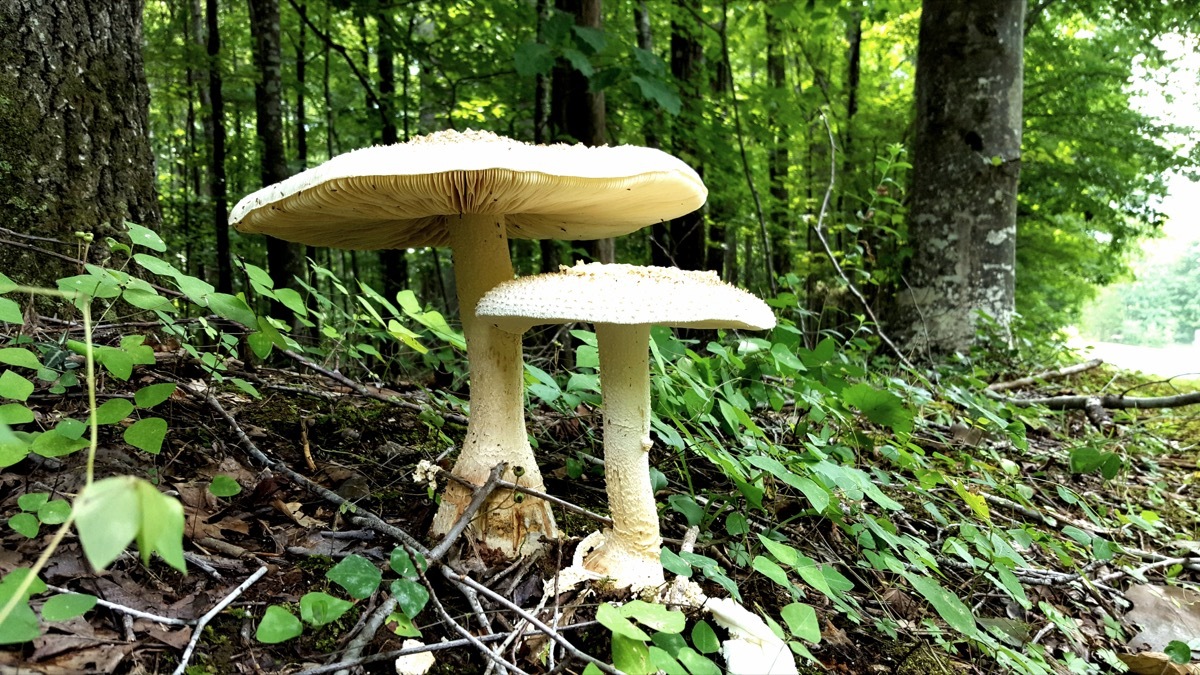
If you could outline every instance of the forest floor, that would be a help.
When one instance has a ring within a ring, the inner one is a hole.
[[[339,659],[382,602],[377,594],[359,601],[340,620],[274,646],[255,640],[257,620],[268,605],[294,606],[308,590],[335,590],[324,575],[336,561],[352,553],[383,563],[396,542],[357,518],[365,509],[424,543],[436,505],[412,474],[419,460],[438,460],[463,431],[461,415],[441,411],[445,426],[434,425],[421,388],[360,389],[307,370],[261,368],[243,374],[264,394],[258,401],[234,389],[207,389],[198,370],[178,354],[161,352],[154,367],[138,368],[124,392],[117,381],[106,383],[105,397],[128,397],[136,386],[166,381],[187,383],[155,411],[168,419],[171,431],[160,454],[151,458],[121,443],[117,429],[103,428],[96,460],[96,475],[131,474],[149,479],[184,503],[189,572],[185,577],[154,558],[146,568],[129,552],[101,573],[90,569],[73,534],[66,538],[41,576],[48,584],[94,595],[112,605],[49,628],[37,641],[0,650],[0,673],[166,673],[178,666],[194,627],[165,625],[122,608],[189,621],[199,619],[262,566],[268,571],[205,627],[187,673],[316,673]],[[1094,654],[1103,648],[1125,651],[1096,609],[1121,615],[1121,591],[1148,579],[1160,581],[1167,570],[1180,579],[1200,580],[1200,516],[1195,507],[1200,424],[1195,413],[1174,418],[1168,427],[1154,427],[1157,411],[1119,415],[1111,446],[1157,433],[1166,449],[1152,456],[1125,447],[1128,468],[1118,480],[1072,471],[1066,448],[1076,438],[1095,434],[1082,413],[1054,413],[1028,432],[1028,451],[988,438],[962,438],[953,430],[920,424],[913,441],[932,453],[990,445],[987,461],[1008,460],[1043,486],[1023,505],[998,497],[989,501],[995,521],[1009,526],[1102,533],[1143,557],[1132,573],[1101,556],[1081,567],[1068,557],[1027,552],[1038,568],[1022,580],[1033,603],[1048,603],[1076,624],[1081,644],[1066,645],[1076,654]],[[852,592],[868,614],[895,617],[902,631],[894,638],[850,621],[816,598],[822,640],[810,649],[827,671],[849,673],[997,672],[995,661],[948,654],[927,631],[928,610],[898,587],[877,586],[870,570],[842,570],[858,582]],[[530,421],[549,491],[593,511],[606,509],[603,476],[592,469],[575,476],[579,457],[595,456],[597,415],[567,417],[535,410]],[[579,538],[597,527],[584,516],[555,509],[568,538],[528,564],[487,566],[468,550],[459,550],[447,561],[530,612],[541,600],[543,581],[564,565]],[[30,458],[0,473],[0,519],[18,513],[18,496],[35,490],[72,497],[83,482],[83,452],[56,459]],[[820,518],[792,518],[793,505],[779,501],[772,523],[787,531],[791,544],[816,560],[855,560],[842,532]],[[560,633],[579,649],[608,660],[611,632],[592,621],[597,601],[620,596],[602,591],[584,600],[570,595],[550,601],[570,610],[559,621],[577,625]],[[1066,495],[1085,494],[1116,512],[1153,511],[1162,536],[1151,536],[1135,525],[1105,530]],[[50,527],[30,539],[6,527],[0,534],[0,573],[31,564],[48,544]],[[466,597],[442,577],[427,578],[456,624],[483,635]],[[66,415],[80,416],[86,398],[34,393],[28,403],[46,426]],[[488,664],[474,646],[437,651],[435,673],[483,673]],[[747,606],[777,608],[786,601],[778,587],[747,575],[738,579]],[[544,640],[510,644],[502,654],[528,672],[545,672]],[[1067,638],[1043,625],[1022,626],[1020,607],[1009,607],[1010,630],[1053,651]],[[425,643],[462,638],[450,623],[427,609],[417,622]],[[478,600],[494,635],[510,631],[521,622],[511,610],[484,597]],[[1056,393],[1096,387],[1127,376],[1098,369],[1053,386]],[[936,539],[920,506],[894,517],[900,529]],[[405,639],[386,629],[376,632],[361,654],[381,654],[400,649]],[[974,609],[996,600],[994,586],[958,587],[947,581]],[[244,491],[226,500],[207,489],[218,474],[235,478]],[[678,513],[663,511],[664,536],[677,541],[687,530]],[[719,493],[723,477],[695,458],[691,469]],[[722,560],[722,538],[705,539],[696,550]],[[367,672],[395,672],[391,658],[361,664]],[[585,663],[576,659],[559,672],[580,673]],[[295,476],[330,491],[318,495]],[[720,596],[721,588],[706,581],[705,592]],[[366,389],[392,402],[360,394]]]

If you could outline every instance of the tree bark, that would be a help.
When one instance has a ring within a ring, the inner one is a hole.
[[[780,114],[781,102],[790,98],[787,94],[786,62],[782,46],[783,38],[782,19],[776,15],[781,10],[778,2],[765,6],[766,72],[771,94],[768,105],[773,142],[768,152],[768,179],[771,198],[769,214],[769,229],[773,259],[773,270],[778,275],[787,274],[791,269],[791,236],[792,224],[789,187],[787,182],[790,162],[789,151],[789,131],[784,121],[785,116]]]
[[[379,84],[380,113],[382,120],[380,142],[385,145],[395,144],[400,140],[395,118],[395,27],[391,12],[380,4],[376,16],[378,36],[377,65]],[[384,296],[393,300],[399,291],[408,288],[408,268],[406,251],[399,249],[386,249],[378,252],[383,273],[382,287]]]
[[[261,149],[261,182],[264,187],[279,182],[290,176],[285,154],[282,109],[281,40],[279,5],[278,0],[249,0],[249,8],[254,59],[258,72],[258,80],[255,85],[256,129]],[[293,277],[303,274],[302,248],[298,245],[267,236],[267,268],[277,288],[299,286]],[[282,307],[275,307],[275,313],[286,316]]]
[[[909,218],[909,233],[913,253],[905,271],[909,290],[899,296],[895,322],[908,347],[927,356],[968,349],[973,344],[982,313],[990,316],[1005,330],[1014,311],[1016,201],[1020,167],[1024,0],[925,0],[920,26],[916,86],[916,129],[913,147],[913,180]]]
[[[588,77],[564,60],[559,60],[552,73],[551,94],[551,127],[554,135],[560,137],[555,140],[572,140],[590,146],[601,146],[607,144],[605,97],[603,91],[590,91]],[[602,0],[556,0],[556,8],[574,16],[576,25],[592,28],[602,28]],[[598,262],[611,263],[615,261],[615,251],[613,238],[584,242],[590,258]]]
[[[209,170],[209,187],[213,208],[213,224],[216,244],[217,290],[226,293],[232,293],[232,271],[228,216],[227,178],[225,167],[225,152],[226,130],[224,116],[223,80],[220,62],[220,52],[219,9],[217,0],[206,0],[206,23],[207,27],[206,48],[208,59],[208,113],[205,117],[205,129],[209,144],[208,160]]]
[[[127,219],[157,230],[161,218],[155,194],[154,163],[148,136],[148,92],[142,60],[142,2],[107,0],[9,0],[0,5],[0,222],[10,229],[78,243],[75,232],[91,233],[98,243],[90,248],[93,260],[102,260],[109,247],[100,244],[101,237],[120,234]],[[0,247],[0,271],[23,283],[54,286],[54,280],[77,272],[69,264],[11,247]]]
[[[680,88],[682,106],[680,114],[676,117],[672,139],[672,148],[675,154],[703,175],[697,138],[704,104],[701,94],[701,73],[703,62],[703,48],[700,42],[699,7],[697,0],[675,0],[674,14],[671,22],[670,59],[671,72]],[[665,247],[655,246],[652,255],[655,265],[671,265],[685,269],[702,269],[705,264],[705,229],[702,210],[671,220],[669,232],[669,244]]]

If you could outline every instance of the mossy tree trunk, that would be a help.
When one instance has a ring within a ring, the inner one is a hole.
[[[158,230],[160,214],[155,195],[153,158],[148,137],[148,93],[142,59],[142,2],[135,0],[8,0],[0,5],[0,228],[76,243],[75,232],[91,233],[97,242],[90,247],[92,260],[102,260],[107,251],[102,237],[116,235],[126,219]],[[55,279],[76,273],[74,264],[10,245],[0,245],[0,271],[20,282],[52,286]],[[57,252],[73,255],[76,247],[57,247]]]
[[[895,327],[911,349],[922,355],[966,350],[973,343],[981,312],[1006,326],[1014,311],[1016,212],[1021,150],[1024,0],[924,0],[920,26],[916,84],[916,131],[913,146],[913,174],[908,222],[913,253],[906,270],[907,290],[899,294]]]

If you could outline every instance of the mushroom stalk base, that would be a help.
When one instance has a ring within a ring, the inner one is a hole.
[[[463,214],[448,226],[456,278],[461,318],[470,367],[470,414],[466,435],[453,474],[479,486],[486,481],[492,468],[502,461],[510,463],[504,479],[544,493],[543,481],[527,436],[524,414],[524,387],[521,336],[502,331],[475,316],[475,308],[481,296],[497,284],[513,277],[504,215]],[[506,490],[496,490],[476,515],[467,533],[507,558],[531,553],[542,547],[541,538],[557,538],[556,526],[548,503]],[[452,482],[445,490],[431,530],[434,535],[445,535],[465,510],[472,496],[467,488]]]
[[[604,542],[584,559],[584,567],[611,578],[616,586],[642,588],[663,585],[664,575],[659,556],[662,545],[657,511],[649,475],[650,426],[649,325],[596,324],[595,328],[598,340],[603,410],[606,485],[613,525],[605,534]]]

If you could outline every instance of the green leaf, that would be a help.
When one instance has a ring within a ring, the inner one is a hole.
[[[603,51],[607,44],[607,33],[602,29],[587,26],[575,25],[572,30],[579,41],[586,45],[592,50],[592,53]]]
[[[702,653],[707,654],[714,653],[718,651],[720,647],[720,642],[714,630],[708,622],[704,620],[699,620],[693,627],[691,634],[692,645]]]
[[[0,424],[12,425],[29,423],[34,421],[35,417],[34,413],[24,405],[15,403],[6,404],[0,405]]]
[[[303,298],[296,290],[284,287],[275,291],[276,299],[295,314],[301,317],[308,317],[308,311]]]
[[[20,495],[18,498],[17,503],[21,510],[29,512],[36,512],[40,507],[49,501],[49,492],[33,492]]]
[[[298,636],[302,633],[302,623],[290,612],[279,605],[270,605],[266,610],[256,630],[256,639],[265,644],[277,644]]]
[[[29,606],[27,602],[18,602],[9,616],[0,623],[0,645],[11,644],[17,644],[31,641],[39,637],[40,633],[37,616]],[[6,603],[9,596],[0,593],[0,602]]]
[[[635,599],[620,607],[620,614],[627,618],[632,619],[652,629],[665,633],[680,633],[686,625],[686,618],[682,612],[670,609],[660,604],[649,603],[639,599]]]
[[[228,380],[240,390],[256,399],[261,399],[262,397],[261,393],[249,382],[241,378],[232,377]]]
[[[97,407],[95,412],[96,422],[99,425],[105,425],[114,424],[126,419],[134,409],[134,405],[126,399],[120,398],[113,398],[105,402]]]
[[[671,508],[684,516],[689,526],[697,526],[701,523],[703,516],[703,510],[691,496],[683,494],[673,494],[668,497],[668,503]]]
[[[1182,665],[1191,663],[1192,659],[1192,651],[1186,642],[1178,640],[1173,640],[1168,643],[1164,649],[1164,653],[1170,658],[1173,663]]]
[[[534,42],[526,42],[518,46],[514,54],[514,65],[517,72],[521,77],[532,77],[536,75],[549,73],[554,64],[554,58],[550,48],[546,45]]]
[[[219,316],[247,327],[253,327],[257,325],[257,318],[255,314],[244,301],[239,297],[223,293],[210,292],[208,296],[208,307]]]
[[[687,668],[692,675],[722,675],[722,670],[709,658],[700,654],[696,650],[686,647],[681,649],[677,657],[682,664]]]
[[[148,564],[151,552],[157,552],[164,561],[181,572],[187,573],[182,547],[182,542],[185,518],[183,508],[179,501],[160,492],[155,486],[144,480],[137,480],[136,487],[140,502],[140,522],[136,539],[143,564]]]
[[[55,499],[42,504],[37,510],[37,517],[43,524],[50,525],[56,525],[67,521],[70,514],[71,508],[69,503],[62,499]]]
[[[41,612],[43,619],[47,621],[65,621],[83,615],[97,604],[97,598],[93,595],[70,593],[64,593],[50,597],[43,605]]]
[[[40,530],[40,523],[35,515],[28,513],[17,513],[9,518],[8,523],[11,528],[15,531],[30,539],[35,538],[38,534]]]
[[[121,380],[128,380],[131,376],[134,363],[134,357],[123,349],[112,347],[102,346],[95,349],[95,358],[115,377]]]
[[[124,430],[123,437],[125,442],[132,446],[153,454],[159,453],[168,428],[166,420],[159,418],[145,418],[134,423]]]
[[[754,558],[751,565],[754,569],[784,588],[787,589],[792,589],[792,584],[785,570],[772,560],[764,556],[759,555]]]
[[[177,385],[174,383],[162,383],[145,386],[138,390],[134,396],[134,401],[138,407],[145,408],[153,407],[169,399],[172,394],[176,391]]]
[[[64,456],[89,446],[90,440],[80,438],[72,439],[62,435],[57,430],[51,429],[36,436],[30,446],[31,451],[41,456],[51,458]]]
[[[161,253],[166,251],[166,245],[157,233],[143,226],[128,221],[124,224],[127,226],[131,243],[135,246],[142,246]]]
[[[674,91],[662,80],[656,77],[634,74],[629,78],[637,85],[644,98],[657,104],[672,115],[677,115],[681,112],[682,102],[678,94]]]
[[[402,547],[396,546],[390,555],[389,564],[391,568],[394,572],[402,577],[413,580],[419,579],[419,575],[417,567],[407,551]],[[420,563],[422,572],[427,566],[423,558],[419,556],[417,562]]]
[[[424,608],[430,597],[428,590],[419,582],[407,579],[399,579],[393,581],[390,587],[391,592],[400,607],[409,618],[415,618]]]
[[[0,322],[15,324],[24,324],[24,316],[18,303],[8,298],[0,298]]]
[[[241,485],[233,478],[229,476],[221,474],[213,475],[213,477],[208,488],[213,495],[222,498],[232,497],[238,494],[242,491]]]
[[[820,625],[813,607],[809,605],[796,602],[783,607],[780,613],[792,635],[816,644],[821,638]]]
[[[2,348],[0,351],[0,363],[13,366],[26,368],[37,370],[41,368],[42,364],[34,353],[25,348]]]
[[[392,630],[394,634],[407,637],[421,637],[421,632],[415,625],[411,619],[402,612],[394,612],[387,618],[387,622],[396,624]]]
[[[326,573],[326,577],[343,588],[352,597],[356,599],[363,599],[368,597],[376,591],[382,579],[382,572],[371,562],[359,555],[351,554],[343,559]]]
[[[170,300],[161,296],[152,288],[148,289],[138,288],[127,288],[123,291],[122,298],[131,305],[140,309],[155,311],[171,312],[176,311],[174,306]]]
[[[5,370],[3,374],[0,374],[0,397],[20,401],[25,401],[34,389],[33,383],[27,379],[10,370]]]
[[[677,575],[690,578],[692,573],[692,567],[688,562],[669,549],[664,547],[660,552],[660,560],[665,570]]]
[[[182,273],[172,265],[160,259],[150,255],[142,253],[138,253],[133,256],[133,260],[139,265],[152,273],[160,276],[179,277]]]
[[[73,440],[77,440],[81,438],[88,425],[78,420],[71,418],[67,418],[60,421],[55,427],[55,432],[66,438]]]
[[[904,406],[902,399],[890,392],[878,389],[865,383],[859,383],[842,390],[842,400],[857,408],[874,423],[891,428],[898,434],[906,436],[912,432],[914,413]]]
[[[623,634],[614,632],[612,639],[612,648],[613,666],[627,675],[649,675],[656,671],[650,662],[649,650],[644,641],[627,637]]]
[[[654,645],[648,646],[650,663],[656,669],[668,675],[688,675],[688,671],[672,656],[666,650]],[[597,673],[602,672],[597,669]]]
[[[955,595],[944,588],[935,580],[915,574],[904,572],[904,576],[908,579],[913,588],[926,598],[941,617],[951,628],[968,637],[976,637],[978,633],[978,628],[971,610]]]
[[[91,565],[97,569],[103,569],[120,555],[138,534],[141,522],[141,501],[136,488],[138,479],[128,476],[120,476],[99,480],[82,490],[75,501],[76,527],[83,550]]]
[[[301,618],[304,622],[314,626],[322,626],[337,620],[352,606],[351,602],[343,600],[322,592],[308,592],[300,600]]]
[[[578,71],[586,77],[590,77],[596,72],[587,55],[577,49],[567,48],[562,51],[563,56],[569,62],[574,69]]]
[[[622,615],[618,608],[608,603],[601,603],[597,609],[596,620],[614,633],[614,639],[619,635],[635,641],[649,641],[651,637]]]

